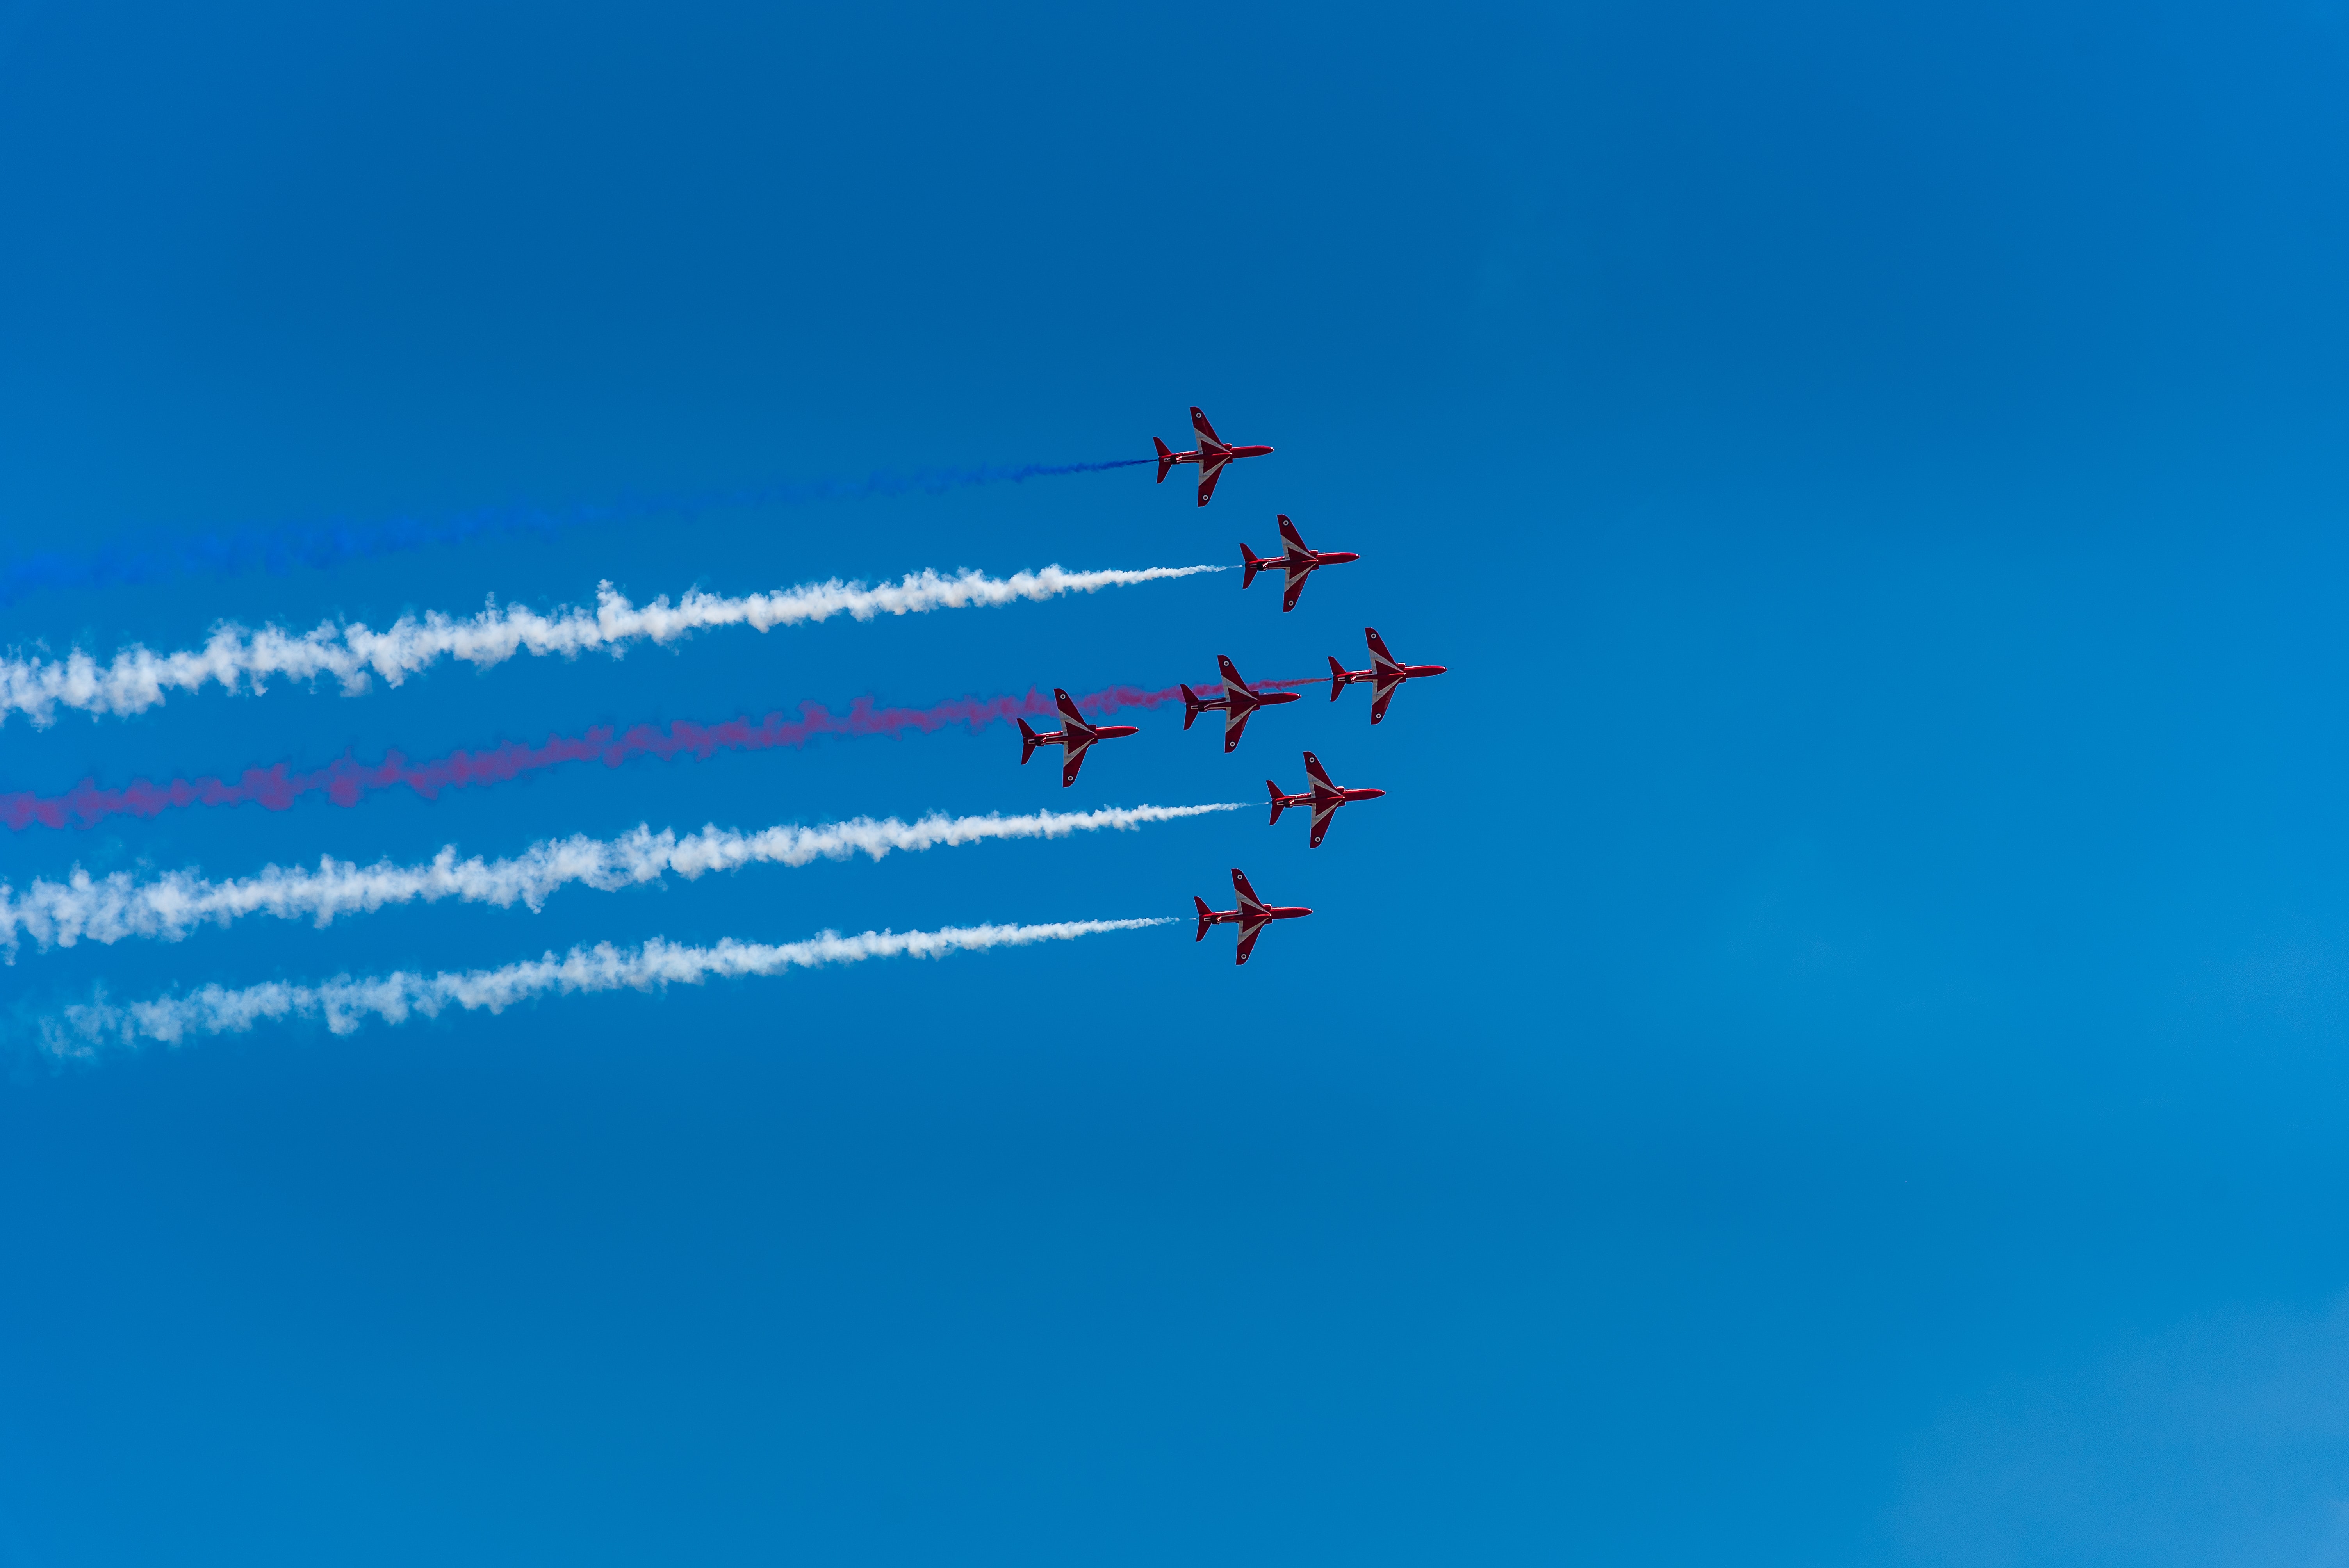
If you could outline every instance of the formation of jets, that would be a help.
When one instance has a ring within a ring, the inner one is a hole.
[[[1329,680],[1332,702],[1352,683],[1371,685],[1371,723],[1381,724],[1393,696],[1407,682],[1445,674],[1444,665],[1407,665],[1393,657],[1376,628],[1364,628],[1370,666],[1351,671],[1332,655],[1328,676],[1251,686],[1227,655],[1217,655],[1222,695],[1203,697],[1188,685],[1179,686],[1185,731],[1207,710],[1223,712],[1226,754],[1234,752],[1256,710],[1298,701],[1299,692],[1279,688]],[[1278,570],[1284,577],[1282,612],[1294,611],[1312,572],[1361,559],[1356,552],[1312,550],[1288,514],[1276,518],[1282,548],[1277,556],[1261,557],[1242,542],[1243,590],[1262,572]],[[1277,825],[1285,810],[1302,809],[1310,812],[1309,848],[1319,849],[1338,810],[1347,804],[1381,798],[1384,789],[1337,786],[1313,751],[1302,753],[1308,788],[1290,795],[1268,779],[1271,822]],[[1066,691],[1054,688],[1061,729],[1041,735],[1021,719],[1022,766],[1043,746],[1062,747],[1062,787],[1073,786],[1088,749],[1099,741],[1137,734],[1135,725],[1094,725],[1084,718]],[[1215,925],[1231,923],[1239,927],[1235,964],[1247,965],[1264,927],[1275,921],[1309,916],[1311,908],[1263,903],[1240,868],[1231,869],[1237,908],[1218,911],[1195,896],[1198,941]],[[1197,444],[1194,450],[1175,452],[1155,437],[1158,483],[1178,464],[1198,465],[1197,506],[1206,506],[1225,469],[1237,459],[1270,454],[1269,445],[1230,445],[1220,440],[1204,412],[1195,406],[1190,410]]]

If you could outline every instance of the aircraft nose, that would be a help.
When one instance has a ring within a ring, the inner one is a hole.
[[[1424,667],[1424,674],[1430,676],[1440,675],[1446,672],[1447,667],[1441,665],[1430,665]]]
[[[1381,789],[1366,789],[1359,791],[1360,797],[1364,799],[1381,798],[1387,792]]]

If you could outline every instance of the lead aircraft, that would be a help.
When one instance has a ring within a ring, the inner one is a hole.
[[[1272,921],[1302,917],[1313,913],[1310,908],[1300,906],[1267,906],[1257,896],[1243,872],[1237,867],[1231,871],[1238,907],[1230,911],[1212,911],[1203,898],[1195,897],[1198,925],[1195,941],[1203,941],[1212,924],[1237,923],[1240,928],[1235,964],[1246,965],[1265,925]]]
[[[1370,721],[1374,725],[1381,721],[1393,694],[1408,680],[1445,674],[1447,667],[1438,665],[1404,665],[1394,659],[1374,628],[1366,628],[1366,639],[1372,664],[1367,670],[1347,671],[1333,655],[1330,659],[1331,690],[1330,698],[1334,702],[1348,684],[1368,681],[1373,686]]]
[[[1163,483],[1174,465],[1196,464],[1200,469],[1197,490],[1197,506],[1207,506],[1223,468],[1235,459],[1268,455],[1275,449],[1265,445],[1233,446],[1221,442],[1204,412],[1195,405],[1190,410],[1197,445],[1195,450],[1173,452],[1163,440],[1154,437],[1157,458],[1157,482]]]
[[[1086,750],[1098,740],[1128,737],[1139,732],[1136,726],[1093,726],[1083,719],[1066,691],[1056,687],[1053,694],[1063,723],[1061,730],[1039,735],[1022,719],[1017,720],[1022,738],[1021,766],[1025,766],[1039,747],[1059,743],[1064,749],[1062,788],[1070,787],[1076,781]]]
[[[1244,569],[1243,588],[1249,586],[1257,572],[1278,566],[1287,573],[1282,612],[1294,610],[1309,573],[1325,565],[1359,561],[1359,553],[1348,552],[1316,552],[1307,547],[1288,516],[1278,514],[1278,523],[1284,548],[1282,556],[1272,558],[1257,557],[1246,543],[1241,544]]]
[[[1221,709],[1226,717],[1225,749],[1227,755],[1236,748],[1250,716],[1258,707],[1282,704],[1298,700],[1299,694],[1293,692],[1257,692],[1248,686],[1227,656],[1217,655],[1226,695],[1217,698],[1200,698],[1187,684],[1178,687],[1185,707],[1184,727],[1186,731],[1202,711]]]
[[[1276,826],[1284,810],[1294,807],[1310,807],[1311,820],[1309,848],[1319,848],[1338,808],[1351,802],[1381,798],[1386,793],[1381,789],[1360,788],[1349,789],[1334,785],[1314,753],[1309,750],[1302,754],[1309,779],[1308,791],[1295,795],[1284,794],[1276,782],[1267,779],[1271,809],[1269,822]]]

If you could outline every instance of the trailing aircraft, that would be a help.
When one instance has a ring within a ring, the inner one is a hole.
[[[1265,445],[1233,446],[1221,442],[1202,409],[1195,406],[1190,410],[1197,445],[1194,450],[1174,452],[1162,439],[1153,437],[1157,455],[1157,482],[1163,483],[1174,465],[1198,464],[1200,470],[1197,492],[1197,506],[1207,506],[1222,469],[1232,460],[1270,454],[1274,449]]]
[[[1302,917],[1313,913],[1312,909],[1301,906],[1268,906],[1259,899],[1240,869],[1231,871],[1238,907],[1229,911],[1212,911],[1203,898],[1194,897],[1198,924],[1195,941],[1203,941],[1211,925],[1231,923],[1240,927],[1235,964],[1246,965],[1265,925],[1273,921]]]
[[[1339,787],[1333,783],[1313,752],[1303,752],[1304,764],[1309,779],[1307,791],[1294,795],[1284,794],[1275,781],[1266,780],[1270,798],[1270,823],[1276,826],[1284,810],[1294,807],[1309,807],[1312,813],[1309,848],[1319,848],[1338,809],[1348,803],[1383,797],[1385,791],[1380,789]]]
[[[1064,748],[1062,788],[1071,787],[1077,779],[1086,750],[1097,741],[1125,737],[1139,733],[1136,726],[1096,726],[1084,720],[1066,691],[1056,687],[1054,694],[1062,722],[1061,730],[1039,735],[1024,719],[1018,720],[1022,740],[1021,766],[1026,765],[1039,747],[1058,743]]]
[[[1246,543],[1241,544],[1244,569],[1243,588],[1249,586],[1257,572],[1279,566],[1286,573],[1283,613],[1294,610],[1309,573],[1322,566],[1358,561],[1357,552],[1318,552],[1307,547],[1290,519],[1284,514],[1277,516],[1284,550],[1282,555],[1270,558],[1257,557]]]
[[[1225,690],[1223,697],[1201,699],[1187,684],[1179,687],[1185,706],[1185,730],[1188,729],[1201,712],[1220,708],[1226,716],[1226,750],[1228,755],[1237,745],[1250,715],[1259,707],[1297,701],[1299,694],[1293,692],[1257,692],[1248,687],[1227,655],[1217,655]]]
[[[1372,664],[1369,669],[1347,671],[1334,656],[1330,658],[1331,689],[1330,697],[1333,702],[1348,684],[1368,681],[1373,686],[1370,721],[1374,725],[1381,721],[1393,694],[1408,680],[1438,676],[1446,672],[1446,666],[1436,665],[1404,665],[1394,659],[1374,628],[1366,628],[1366,639]]]

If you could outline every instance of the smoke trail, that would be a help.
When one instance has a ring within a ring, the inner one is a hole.
[[[396,1025],[417,1012],[432,1018],[450,1005],[493,1013],[547,994],[665,990],[669,984],[699,984],[709,977],[763,975],[881,957],[930,957],[1180,923],[1166,917],[1020,925],[986,925],[902,934],[869,931],[850,938],[827,931],[808,941],[781,944],[748,944],[728,938],[709,948],[667,944],[657,937],[626,951],[604,944],[492,969],[424,975],[404,971],[357,980],[342,975],[314,986],[272,982],[234,990],[210,984],[188,995],[117,1006],[99,993],[90,1003],[70,1006],[40,1025],[44,1048],[57,1057],[94,1057],[106,1044],[134,1046],[143,1037],[175,1045],[191,1036],[249,1031],[258,1022],[321,1015],[332,1033],[349,1034],[370,1014]]]
[[[39,589],[130,585],[201,573],[229,574],[256,569],[280,573],[297,566],[326,568],[354,560],[485,538],[534,535],[550,539],[568,527],[667,517],[689,518],[717,511],[922,491],[935,494],[968,486],[1113,469],[1153,462],[1152,457],[1098,462],[927,468],[903,472],[877,471],[862,479],[780,484],[734,490],[626,499],[616,504],[557,509],[500,507],[476,509],[438,520],[401,518],[376,523],[338,522],[205,533],[148,546],[114,546],[86,553],[36,552],[0,563],[0,606]]]
[[[575,737],[552,736],[538,748],[513,743],[479,752],[459,751],[415,764],[393,750],[379,764],[365,765],[347,756],[323,767],[295,773],[285,765],[246,770],[233,782],[209,776],[157,785],[141,779],[121,789],[102,789],[88,779],[60,796],[42,797],[28,791],[0,793],[0,820],[17,831],[35,826],[90,828],[113,816],[153,817],[171,809],[257,804],[269,810],[286,810],[304,796],[318,792],[338,806],[354,807],[372,792],[405,786],[429,801],[444,789],[491,785],[560,765],[594,759],[616,768],[637,756],[709,758],[717,752],[799,747],[819,735],[861,736],[929,733],[962,723],[973,730],[1056,711],[1050,695],[1032,688],[1024,696],[962,697],[925,708],[876,707],[869,697],[857,699],[844,716],[812,702],[803,704],[796,720],[774,711],[755,725],[748,717],[708,726],[679,719],[664,729],[642,724],[622,732],[600,726]],[[1154,691],[1121,685],[1075,698],[1081,711],[1095,717],[1126,707],[1154,708],[1178,697],[1175,688]]]
[[[1213,565],[1071,573],[1055,565],[996,580],[972,569],[948,578],[929,570],[879,587],[836,580],[736,598],[689,591],[673,606],[665,595],[640,608],[602,583],[595,610],[564,605],[548,616],[523,607],[499,610],[493,602],[478,615],[460,621],[432,612],[420,622],[406,615],[380,634],[361,623],[325,624],[299,636],[272,624],[254,633],[233,624],[222,624],[202,648],[160,655],[136,644],[103,666],[78,648],[63,660],[0,659],[0,723],[11,710],[25,712],[37,727],[53,723],[57,706],[127,717],[163,702],[169,688],[193,692],[212,681],[233,692],[247,682],[257,694],[273,676],[309,680],[330,675],[351,695],[366,690],[373,675],[394,686],[449,656],[488,668],[524,651],[566,657],[598,648],[617,655],[636,641],[667,642],[703,628],[747,624],[759,631],[846,615],[858,620],[967,607],[1001,605],[1226,570]]]
[[[542,840],[511,859],[458,861],[455,845],[445,846],[429,861],[402,866],[382,860],[368,868],[323,856],[316,871],[270,865],[253,877],[212,882],[180,871],[140,883],[125,872],[95,881],[78,867],[64,882],[37,879],[20,895],[0,881],[0,951],[14,964],[21,932],[43,948],[143,937],[178,941],[202,923],[223,926],[254,913],[329,925],[336,918],[398,904],[449,899],[508,907],[521,902],[535,913],[550,894],[570,882],[605,892],[657,881],[672,872],[688,880],[755,863],[802,866],[819,858],[844,860],[860,851],[876,861],[894,851],[916,852],[993,840],[1054,839],[1080,832],[1116,830],[1242,809],[1235,803],[950,818],[936,813],[913,822],[864,818],[812,827],[782,825],[749,834],[711,825],[686,836],[642,826],[614,839]]]

